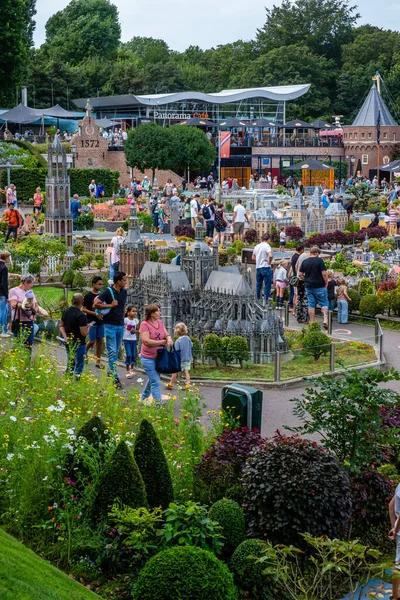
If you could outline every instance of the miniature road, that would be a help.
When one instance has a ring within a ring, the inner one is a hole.
[[[292,413],[291,398],[298,397],[303,393],[306,387],[306,383],[300,383],[294,387],[286,388],[264,388],[260,386],[263,391],[263,406],[262,435],[271,437],[277,429],[284,430],[284,426],[295,426],[299,423]],[[348,324],[340,326],[334,320],[333,327],[333,335],[338,337],[347,339],[373,342],[374,336],[374,326],[354,324]],[[400,353],[399,349],[400,339],[400,332],[384,329],[384,351],[388,369],[394,367],[400,370]],[[216,409],[220,406],[221,398],[221,390],[224,384],[215,384],[209,385],[205,384],[198,386],[208,409]],[[119,376],[126,389],[135,384],[137,379],[146,377],[139,371],[133,380],[125,379],[125,367],[119,367]],[[61,365],[65,365],[66,361],[65,353],[62,347],[51,346],[51,351]],[[395,381],[385,385],[400,393],[400,381]],[[90,368],[97,371],[93,366],[93,361],[89,361]],[[294,329],[294,322],[290,324]]]

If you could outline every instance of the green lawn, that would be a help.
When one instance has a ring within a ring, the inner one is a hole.
[[[60,297],[64,296],[64,289],[51,286],[34,286],[33,290],[37,298],[42,298],[50,302],[54,302],[60,299]],[[68,297],[71,298],[75,291],[68,289]]]
[[[190,371],[192,376],[207,379],[222,380],[233,379],[231,380],[274,381],[274,363],[264,365],[252,365],[242,369],[239,365],[218,367],[211,365],[198,365]],[[321,357],[316,361],[313,357],[303,355],[299,349],[293,349],[293,359],[281,364],[281,381],[319,374],[330,371],[329,354]],[[370,345],[357,342],[345,342],[336,344],[335,364],[336,370],[343,367],[351,367],[376,361],[375,351]]]
[[[69,577],[64,573],[40,558],[22,544],[0,529],[0,600],[93,600],[101,598]]]

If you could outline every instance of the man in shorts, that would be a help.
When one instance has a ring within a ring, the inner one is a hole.
[[[101,364],[101,360],[104,344],[104,340],[105,334],[104,330],[103,317],[101,314],[96,314],[93,304],[95,299],[103,288],[103,281],[101,276],[94,276],[92,280],[92,290],[85,295],[84,298],[82,310],[87,316],[89,322],[95,322],[89,331],[89,340],[86,346],[86,353],[96,345],[96,368],[101,369],[105,367]]]
[[[389,513],[391,524],[391,529],[389,533],[389,537],[391,540],[396,542],[396,548],[395,567],[393,572],[392,585],[392,600],[400,600],[400,522],[400,483],[396,488],[395,493],[389,504]]]
[[[320,257],[320,250],[316,245],[310,249],[310,256],[300,264],[298,275],[305,283],[306,294],[308,303],[308,311],[310,323],[315,320],[315,309],[318,303],[323,315],[323,325],[326,330],[328,327],[328,307],[329,305],[327,292],[328,276],[326,267],[324,262]]]
[[[232,221],[233,225],[234,241],[238,240],[243,241],[243,238],[245,221],[249,222],[245,209],[242,205],[241,199],[237,199],[237,202],[234,209]]]

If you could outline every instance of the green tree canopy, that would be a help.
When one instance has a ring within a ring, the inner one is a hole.
[[[119,45],[121,30],[118,17],[117,7],[108,0],[71,0],[66,8],[54,14],[46,23],[46,38],[45,47],[50,58],[59,58],[72,65],[76,65],[88,58],[96,56],[105,59],[113,55],[116,51]]]
[[[30,235],[19,243],[16,252],[18,257],[35,261],[39,264],[41,269],[45,266],[48,259],[52,257],[55,257],[62,260],[67,252],[67,247],[62,240],[55,238],[49,238],[37,235]],[[41,281],[39,271],[39,282]]]
[[[215,148],[201,130],[195,127],[185,126],[176,126],[168,129],[172,151],[169,158],[169,164],[171,169],[175,171],[180,170],[185,170],[188,166],[190,171],[199,173],[210,170],[216,158],[216,153]]]
[[[137,129],[133,129],[129,131],[128,139],[124,146],[126,162],[128,166],[137,168],[143,172],[147,169],[151,169],[154,177],[156,169],[167,169],[172,151],[168,129],[162,127],[154,123],[141,124]]]

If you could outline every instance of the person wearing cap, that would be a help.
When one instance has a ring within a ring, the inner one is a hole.
[[[310,321],[315,321],[315,309],[318,303],[320,307],[323,315],[323,324],[324,328],[328,329],[328,307],[329,305],[327,292],[328,278],[327,270],[324,262],[320,257],[320,250],[316,245],[310,249],[310,256],[303,261],[299,269],[299,276],[305,283],[306,293],[308,304],[308,312]]]

